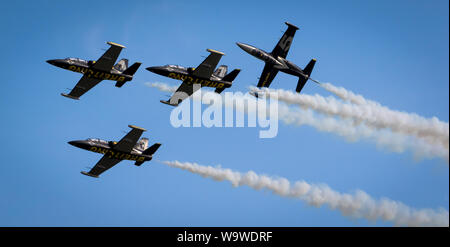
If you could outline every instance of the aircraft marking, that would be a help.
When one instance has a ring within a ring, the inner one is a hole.
[[[68,70],[72,70],[70,71],[81,73],[86,75],[90,78],[92,77],[98,79],[107,80],[111,80],[120,82],[125,80],[125,77],[114,74],[101,72],[98,71],[94,72],[94,70],[82,67],[80,66],[72,65],[68,67]]]
[[[118,151],[114,151],[106,148],[96,147],[92,147],[91,146],[90,151],[99,153],[103,154],[108,155],[109,158],[112,158],[122,160],[142,161],[146,160],[144,159],[146,158],[138,155],[134,155]]]
[[[189,84],[200,84],[203,86],[211,87],[216,88],[223,88],[225,84],[220,82],[215,82],[213,81],[196,78],[191,76],[177,73],[171,72],[173,73],[169,73],[168,77],[170,78],[184,81],[187,80],[186,82]]]

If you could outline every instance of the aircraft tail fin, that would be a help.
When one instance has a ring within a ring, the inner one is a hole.
[[[306,83],[310,76],[315,64],[316,60],[317,59],[312,59],[306,66],[303,70],[304,76],[299,76],[298,85],[297,83],[296,91],[297,93],[301,93],[300,92]]]
[[[227,69],[229,68],[225,65],[222,65],[218,67],[213,74],[218,77],[221,78],[223,78],[227,73]]]
[[[158,149],[161,145],[160,143],[156,143],[154,144],[150,147],[144,151],[143,152],[142,154],[147,155],[153,155]]]
[[[114,64],[114,69],[116,69],[116,70],[121,72],[125,71],[128,67],[128,59],[121,59],[115,66]]]
[[[222,79],[224,81],[230,82],[232,83],[235,79],[239,73],[240,71],[240,69],[234,69],[234,70],[229,73],[230,74],[225,75]],[[222,88],[216,88],[215,92],[220,94],[225,88],[224,87]]]
[[[136,144],[134,148],[138,150],[143,151],[147,149],[149,140],[149,139],[144,137],[140,139]]]

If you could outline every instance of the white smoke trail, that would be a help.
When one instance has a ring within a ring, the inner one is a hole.
[[[331,117],[320,117],[312,112],[298,108],[293,109],[283,104],[278,104],[278,118],[282,120],[285,124],[298,126],[307,125],[311,126],[321,131],[333,133],[343,137],[350,141],[368,140],[375,143],[379,147],[393,152],[402,153],[408,151],[412,151],[415,159],[418,160],[425,158],[433,158],[438,157],[449,163],[449,151],[440,145],[433,145],[424,141],[423,140],[397,133],[393,133],[388,130],[377,130],[370,128],[363,124],[356,126],[354,122],[347,119],[342,120]],[[162,83],[146,83],[147,86],[154,87],[165,92],[173,92],[177,89]],[[244,104],[235,104],[231,101],[221,100],[225,107],[231,107],[239,111],[248,113]],[[205,97],[201,97],[204,103],[208,104],[211,98],[222,96],[214,93],[204,93]],[[233,95],[235,99],[240,98],[241,102],[245,97],[245,100],[257,100],[253,97],[249,97]],[[258,106],[258,110],[266,110],[259,108]],[[194,100],[199,97],[193,97]]]
[[[337,87],[329,83],[319,83],[320,86],[326,90],[334,94],[343,100],[349,102],[359,105],[371,105],[377,107],[382,107],[388,109],[387,107],[383,106],[378,102],[371,100],[366,99],[361,95],[353,92],[342,87]],[[442,143],[446,149],[449,149],[449,139],[448,135],[449,123],[441,122],[438,118],[434,117],[430,119],[426,119],[419,117],[422,121],[424,120],[430,122],[432,124],[439,125],[438,129],[439,128],[447,129],[447,131],[444,130],[444,139],[447,139],[446,141],[444,140]],[[424,137],[430,142],[434,142],[434,140]],[[406,113],[402,112],[402,114],[408,114]]]
[[[334,94],[343,100],[346,101],[359,105],[371,104],[372,105],[382,105],[378,103],[378,102],[365,99],[362,95],[356,94],[351,91],[345,89],[345,88],[341,87],[337,87],[333,85],[330,83],[320,83],[319,85],[326,90]]]
[[[204,166],[194,163],[174,161],[164,161],[163,163],[171,167],[180,168],[199,175],[219,181],[227,180],[235,187],[245,185],[257,190],[268,190],[279,196],[297,198],[302,200],[313,206],[319,207],[326,204],[331,210],[338,210],[345,216],[355,218],[364,218],[370,221],[381,220],[392,222],[397,226],[436,226],[449,227],[449,215],[448,211],[442,208],[437,210],[429,209],[417,209],[411,208],[400,202],[384,198],[379,200],[375,200],[363,191],[357,190],[354,194],[340,193],[331,189],[326,185],[320,185],[310,184],[304,181],[298,181],[292,184],[286,178],[275,178],[264,175],[259,175],[252,171],[243,174],[229,169],[225,169],[218,167]]]
[[[176,86],[171,86],[167,84],[158,82],[153,83],[147,82],[146,81],[145,85],[151,87],[157,88],[159,90],[163,92],[168,92],[172,93],[175,92],[178,87]]]
[[[426,158],[432,159],[430,158],[438,157],[449,163],[449,151],[440,145],[433,145],[423,140],[414,137],[392,132],[388,130],[376,130],[363,124],[355,126],[351,120],[341,120],[330,117],[320,117],[310,111],[299,109],[292,109],[285,105],[279,104],[278,112],[278,116],[285,124],[298,126],[307,125],[314,127],[320,131],[337,134],[352,142],[362,140],[368,140],[375,143],[380,148],[386,149],[393,152],[402,153],[408,151],[412,151],[415,159],[420,160]]]
[[[275,90],[266,88],[262,89],[252,87],[250,91],[259,92],[269,97],[275,97],[280,101],[290,104],[294,104],[317,111],[324,114],[354,119],[357,123],[364,122],[367,126],[379,129],[388,128],[395,132],[411,135],[421,138],[433,144],[438,144],[443,145],[448,151],[449,139],[449,124],[440,121],[435,117],[431,119],[427,119],[413,113],[408,113],[395,111],[376,103],[368,101],[359,96],[351,96],[352,99],[357,99],[359,103],[366,102],[363,104],[351,104],[340,101],[333,97],[325,97],[318,95],[312,95],[300,94],[280,89]],[[351,92],[346,95],[355,95]]]

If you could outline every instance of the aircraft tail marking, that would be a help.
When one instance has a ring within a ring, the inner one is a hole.
[[[226,65],[222,65],[220,66],[219,66],[213,74],[218,77],[221,78],[222,78],[226,75],[228,67]]]
[[[125,71],[128,67],[128,59],[121,59],[115,66],[114,64],[114,69],[116,69],[116,70],[121,72]]]

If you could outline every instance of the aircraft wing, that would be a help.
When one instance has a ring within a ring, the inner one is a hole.
[[[105,154],[89,172],[83,172],[85,171],[80,172],[84,175],[85,175],[93,177],[97,177],[102,173],[114,166],[122,160],[111,158],[110,159],[109,154]]]
[[[126,152],[130,152],[136,144],[144,131],[147,131],[144,129],[136,126],[130,125],[128,126],[133,129],[116,144],[114,145],[113,149],[119,151]]]
[[[168,101],[161,101],[161,102],[169,105],[176,106],[182,102],[185,99],[189,97],[199,89],[201,88],[200,84],[188,84],[186,79],[178,88],[176,91]]]
[[[294,25],[287,22],[284,23],[289,26],[288,27],[288,28],[285,32],[282,37],[274,48],[272,52],[271,53],[274,57],[278,57],[279,56],[285,59],[287,55],[294,37],[296,32],[299,28]]]
[[[217,51],[209,49],[207,49],[211,54],[193,71],[193,75],[199,77],[209,79],[213,73],[216,67],[224,53]]]
[[[122,49],[126,47],[123,46],[112,42],[107,42],[111,47],[93,64],[93,68],[96,69],[105,71],[110,72],[115,63]]]
[[[69,94],[66,94],[62,93],[61,95],[66,97],[78,100],[80,96],[81,96],[95,86],[100,82],[102,81],[101,79],[97,79],[88,77],[87,75],[83,75],[83,76],[71,91]]]
[[[273,67],[274,66],[266,62],[266,64],[260,77],[257,87],[269,87],[271,83],[277,74],[278,72],[278,70]]]

